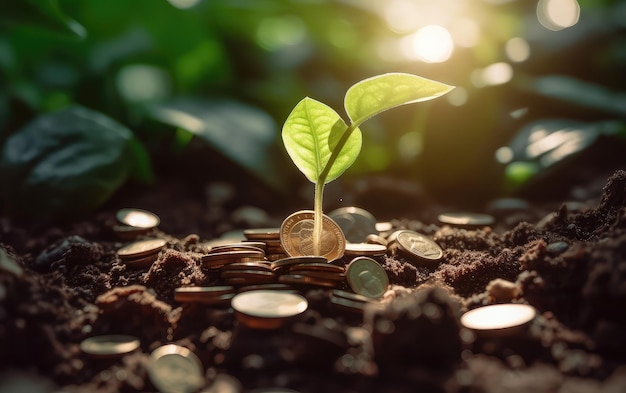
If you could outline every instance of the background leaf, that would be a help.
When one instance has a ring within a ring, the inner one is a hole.
[[[12,185],[2,191],[11,211],[18,214],[50,216],[54,214],[70,214],[96,207],[104,202],[120,187],[136,164],[136,159],[145,159],[145,155],[137,155],[137,150],[143,150],[139,142],[135,140],[131,131],[116,121],[98,112],[78,106],[74,106],[54,113],[41,115],[9,137],[0,152],[0,177],[3,183]],[[142,163],[144,173],[147,164]]]
[[[353,123],[360,124],[369,118],[384,111],[401,105],[433,99],[451,91],[454,87],[435,81],[409,74],[397,73],[390,73],[363,80],[355,84],[346,92],[344,105],[347,113]]]
[[[237,101],[224,99],[216,100],[192,98],[179,98],[169,102],[148,107],[148,115],[162,122],[187,130],[207,142],[229,159],[257,176],[275,188],[283,188],[278,174],[282,171],[275,163],[271,149],[276,139],[276,124],[270,116],[260,109]]]
[[[3,11],[0,17],[0,25],[13,26],[20,24],[24,24],[42,27],[46,29],[63,33],[70,33],[82,38],[86,37],[86,31],[84,27],[76,21],[67,16],[60,8],[57,0],[21,0],[8,5],[3,6]]]
[[[307,97],[299,102],[288,117],[283,127],[282,136],[285,148],[297,167],[311,182],[316,183],[321,173],[327,164],[339,139],[348,128],[345,123],[333,109],[322,103]],[[330,182],[340,176],[355,160],[361,150],[361,133],[358,128],[353,131],[327,175],[325,183]]]

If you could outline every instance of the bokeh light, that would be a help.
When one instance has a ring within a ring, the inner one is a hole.
[[[167,0],[170,4],[177,8],[182,9],[188,9],[193,7],[200,3],[203,0]]]
[[[171,89],[171,83],[169,75],[162,69],[151,65],[137,64],[133,64],[122,68],[118,74],[116,80],[116,85],[118,90],[122,97],[128,101],[137,103],[142,102],[147,102],[160,100],[169,96]]]
[[[302,43],[306,38],[307,32],[305,24],[300,17],[293,15],[284,15],[265,19],[260,22],[257,29],[256,34],[257,43],[263,48],[271,51],[279,49],[286,46],[296,45]]]
[[[549,30],[557,31],[574,26],[578,22],[580,15],[580,6],[577,0],[540,0],[537,5],[537,16],[540,23]]]
[[[530,56],[530,46],[528,42],[524,39],[520,37],[514,37],[507,41],[505,45],[505,51],[507,56],[511,61],[516,62],[522,62],[527,60]]]

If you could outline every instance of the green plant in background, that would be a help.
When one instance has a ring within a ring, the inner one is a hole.
[[[288,117],[283,127],[282,138],[287,152],[300,171],[315,185],[314,206],[314,233],[313,240],[314,254],[319,255],[322,230],[322,208],[324,185],[336,179],[354,163],[361,149],[362,138],[359,126],[368,119],[384,111],[401,105],[434,99],[450,91],[453,87],[445,84],[409,74],[391,73],[366,79],[349,88],[344,99],[345,110],[350,120],[348,124],[329,106],[308,97],[299,102]]]

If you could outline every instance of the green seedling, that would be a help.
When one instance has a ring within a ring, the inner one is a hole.
[[[307,96],[297,104],[286,120],[282,130],[282,139],[288,154],[301,172],[315,185],[314,206],[314,228],[313,239],[314,253],[319,256],[322,231],[322,206],[324,186],[337,178],[353,164],[361,150],[362,138],[359,126],[373,116],[389,109],[402,105],[434,99],[452,90],[455,87],[414,75],[401,73],[389,73],[363,80],[349,88],[344,99],[344,106],[349,119],[349,125],[330,107]]]

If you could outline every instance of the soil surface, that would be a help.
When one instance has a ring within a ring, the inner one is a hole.
[[[255,330],[241,325],[230,308],[175,303],[172,293],[176,287],[213,285],[220,282],[216,274],[201,267],[205,241],[237,229],[278,226],[289,212],[272,212],[235,202],[237,191],[224,182],[208,184],[201,198],[183,200],[184,189],[172,186],[158,196],[135,194],[130,199],[113,201],[94,216],[53,225],[22,225],[3,217],[0,221],[0,392],[155,392],[147,372],[149,354],[162,344],[173,343],[189,348],[201,359],[205,372],[204,392],[272,391],[321,392],[626,392],[626,171],[617,171],[597,189],[595,181],[575,198],[555,204],[493,202],[486,211],[498,219],[491,227],[463,228],[439,224],[435,217],[446,208],[422,203],[416,215],[388,217],[392,229],[411,229],[430,237],[443,248],[443,257],[437,266],[423,267],[400,255],[388,255],[380,260],[391,282],[381,307],[368,309],[362,314],[330,307],[328,288],[301,289],[310,304],[307,311],[288,325],[275,330]],[[123,244],[110,230],[117,209],[130,202],[135,207],[153,211],[161,217],[161,226],[145,236],[166,239],[167,245],[150,268],[129,270],[116,253]],[[514,334],[476,334],[460,326],[460,315],[476,307],[501,303],[531,304],[539,312],[532,324]],[[140,338],[140,349],[119,359],[91,359],[78,348],[85,338],[105,334],[129,334]],[[376,198],[355,194],[346,199],[379,215],[368,203]],[[420,193],[409,188],[392,196],[390,205]],[[374,192],[378,183],[367,183]]]

